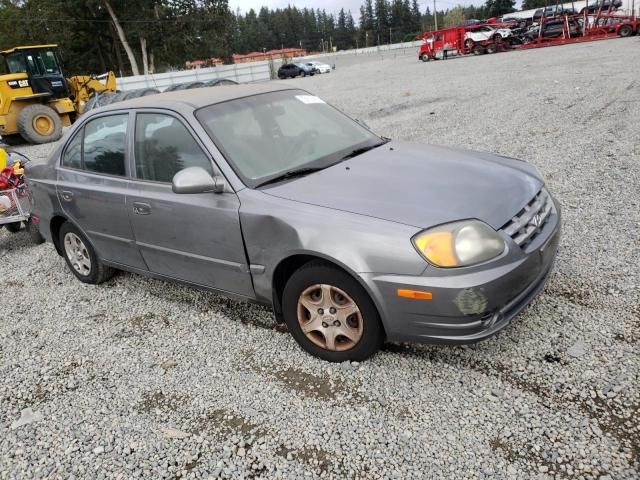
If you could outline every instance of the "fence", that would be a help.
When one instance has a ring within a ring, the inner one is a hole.
[[[167,72],[159,74],[122,77],[117,79],[117,86],[119,90],[126,91],[144,88],[155,88],[162,90],[174,84],[198,81],[207,81],[220,78],[233,80],[239,83],[251,83],[271,80],[271,72],[268,60],[267,61],[251,62],[207,68]],[[306,56],[304,60],[329,56],[354,55],[369,55],[389,51],[416,47],[420,45],[421,41],[415,41],[349,50]],[[281,59],[274,60],[274,68],[277,70],[281,64]]]

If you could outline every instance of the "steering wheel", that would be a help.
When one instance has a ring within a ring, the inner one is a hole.
[[[317,138],[319,134],[317,130],[308,129],[301,132],[288,148],[285,155],[285,158],[289,158],[296,154],[299,150],[303,148],[305,143],[309,142]],[[314,153],[315,149],[312,144],[307,147],[312,147],[306,152],[310,153]]]

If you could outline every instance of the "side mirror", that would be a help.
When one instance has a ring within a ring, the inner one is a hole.
[[[173,178],[172,183],[172,189],[174,193],[179,194],[218,193],[224,192],[225,188],[225,180],[220,176],[212,177],[206,170],[201,167],[188,167],[176,173]]]

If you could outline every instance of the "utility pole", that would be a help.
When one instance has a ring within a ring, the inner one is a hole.
[[[436,0],[433,0],[434,10],[435,29],[436,30],[438,30],[438,23],[436,5]]]
[[[390,26],[389,31],[389,43],[391,46],[392,42],[392,29]]]

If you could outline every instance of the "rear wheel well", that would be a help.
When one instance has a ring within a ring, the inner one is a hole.
[[[61,226],[67,221],[65,217],[59,216],[54,216],[50,223],[50,228],[52,240],[58,254],[62,256],[62,249],[59,240],[59,234]]]

